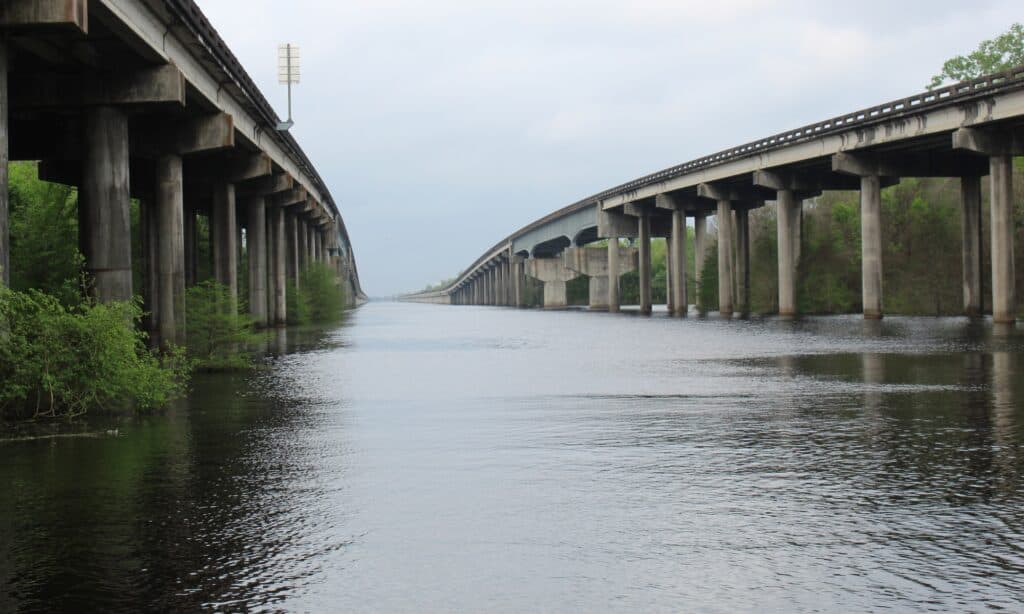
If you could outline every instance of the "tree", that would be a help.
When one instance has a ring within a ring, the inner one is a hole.
[[[965,56],[956,56],[946,61],[940,74],[934,76],[928,87],[929,90],[939,87],[948,82],[958,82],[1005,70],[1024,64],[1024,25],[1015,22],[1008,31],[993,39],[982,41],[975,51]]]

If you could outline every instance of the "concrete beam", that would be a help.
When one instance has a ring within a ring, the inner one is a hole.
[[[272,197],[272,207],[292,207],[296,205],[304,205],[307,203],[308,195],[304,187],[296,187],[289,191],[277,194]]]
[[[952,141],[954,149],[966,150],[990,156],[1019,156],[1024,155],[1024,131],[1017,129],[990,130],[981,128],[961,128],[953,133]]]
[[[107,106],[163,104],[184,107],[186,97],[186,83],[184,75],[173,65],[164,65],[159,67],[99,74],[66,74],[31,72],[19,76],[12,84],[11,104],[20,109],[75,108],[85,106]]]
[[[294,180],[288,173],[280,173],[240,182],[236,187],[237,192],[239,196],[270,196],[291,190],[294,186]]]
[[[897,154],[889,155],[865,153],[855,154],[845,152],[833,155],[831,160],[833,171],[857,177],[872,176],[895,178],[906,177],[947,177],[980,176],[988,173],[987,162],[979,158],[932,154]]]
[[[198,117],[182,118],[169,120],[165,118],[155,122],[144,122],[133,126],[132,137],[132,156],[155,157],[171,153],[183,156],[229,149],[235,147],[235,132],[232,117],[222,112]],[[189,173],[189,182],[194,184],[195,173]],[[223,180],[222,176],[218,174],[216,179]]]
[[[597,216],[598,218],[598,236],[602,238],[636,238],[638,234],[638,226],[635,218],[628,216],[621,212],[611,211],[599,208]]]
[[[724,201],[748,203],[754,206],[761,206],[765,200],[773,199],[775,194],[768,194],[757,186],[742,186],[713,183],[702,183],[697,186],[697,195],[702,198],[717,201]]]
[[[88,0],[4,0],[0,5],[0,28],[16,30],[41,27],[73,30],[84,34],[88,32]]]
[[[696,198],[677,194],[664,193],[656,195],[655,202],[655,208],[673,211],[694,211],[702,209],[705,205]]]

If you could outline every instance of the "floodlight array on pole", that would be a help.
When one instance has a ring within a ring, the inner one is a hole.
[[[288,43],[279,45],[278,64],[278,71],[279,83],[283,84],[287,84],[288,92],[288,119],[278,125],[277,129],[281,131],[285,131],[291,128],[294,124],[292,117],[292,84],[298,84],[300,81],[300,51],[297,45]]]

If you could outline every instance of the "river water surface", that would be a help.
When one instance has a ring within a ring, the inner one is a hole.
[[[639,611],[1022,610],[1024,584],[1024,335],[958,319],[890,319],[867,325],[859,317],[750,322],[565,312],[372,303],[353,313],[342,327],[324,332],[281,331],[273,342],[286,351],[267,359],[267,368],[249,376],[202,376],[188,399],[160,415],[74,427],[92,436],[27,438],[19,428],[0,431],[0,611]]]

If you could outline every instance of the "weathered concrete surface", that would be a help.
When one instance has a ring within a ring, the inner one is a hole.
[[[796,315],[796,243],[794,233],[794,218],[799,215],[798,210],[800,206],[792,190],[780,190],[777,195],[778,272],[779,294],[779,316],[790,319]]]
[[[962,275],[964,314],[971,317],[981,316],[983,307],[982,290],[982,197],[982,182],[980,176],[966,176],[961,178],[962,263]]]
[[[267,292],[268,270],[266,219],[266,198],[262,196],[249,196],[247,200],[246,208],[247,216],[247,229],[246,233],[247,245],[249,298],[248,296],[249,312],[255,324],[260,327],[265,327],[269,325],[268,312],[268,296]]]
[[[274,279],[272,300],[274,305],[273,309],[274,321],[274,326],[283,326],[287,324],[286,294],[286,256],[287,246],[285,234],[284,209],[276,206],[270,212],[269,218],[271,222],[269,229],[271,233],[271,241],[273,245],[272,275]]]
[[[652,313],[651,276],[651,236],[650,215],[644,214],[638,218],[638,232],[639,264],[638,268],[639,276],[639,293],[640,311],[643,315]]]
[[[229,183],[220,183],[214,186],[211,222],[211,235],[215,280],[228,289],[230,304],[226,309],[231,313],[237,311],[238,286],[237,281],[238,260],[237,221],[234,185]]]
[[[862,275],[863,311],[865,319],[879,319],[883,317],[882,258],[881,213],[881,188],[879,175],[861,177],[861,215],[862,237]]]
[[[544,292],[543,305],[545,309],[560,309],[568,306],[567,300],[566,283],[578,277],[578,273],[566,268],[561,257],[554,258],[530,258],[526,264],[526,275],[544,283]]]
[[[700,311],[708,308],[703,302],[701,288],[702,288],[703,270],[706,258],[707,236],[707,216],[699,214],[695,216],[695,288],[697,295],[695,298],[695,303]]]
[[[1016,291],[1015,287],[1014,236],[1015,232],[1012,172],[1013,157],[1008,155],[992,155],[990,159],[991,197],[991,256],[992,264],[993,320],[997,323],[1011,323],[1016,321]]]
[[[731,317],[734,309],[733,296],[733,240],[732,217],[732,203],[728,200],[719,200],[716,220],[718,225],[719,303],[719,313],[725,317]]]
[[[597,311],[604,311],[610,309],[610,287],[611,283],[610,272],[613,266],[618,273],[615,280],[616,290],[618,286],[618,276],[636,270],[638,263],[638,252],[637,248],[619,247],[612,258],[610,245],[608,248],[593,247],[567,248],[563,253],[563,266],[569,270],[589,277],[589,309]],[[614,259],[615,265],[610,261]]]
[[[744,206],[735,210],[735,237],[736,255],[735,264],[736,286],[736,306],[744,317],[748,316],[750,311],[749,298],[750,281],[749,272],[749,212]]]
[[[186,326],[185,301],[184,214],[182,159],[177,155],[164,155],[156,161],[156,196],[155,207],[158,220],[158,282],[157,286],[159,307],[158,316],[160,343],[166,347],[170,345],[184,345]]]
[[[127,115],[120,110],[109,107],[94,107],[85,112],[84,154],[81,186],[79,194],[79,233],[82,252],[85,258],[85,268],[93,285],[93,291],[100,301],[127,301],[133,297],[132,276],[129,176],[129,140]]]
[[[684,211],[677,209],[672,212],[672,227],[668,253],[670,278],[671,311],[677,315],[684,316],[688,313],[687,280],[687,267],[686,246],[687,238],[686,215]]]

